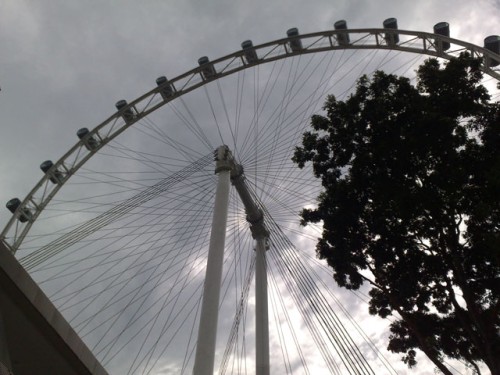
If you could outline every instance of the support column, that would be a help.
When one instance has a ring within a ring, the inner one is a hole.
[[[267,237],[258,237],[256,240],[256,253],[255,276],[256,289],[255,293],[256,297],[256,375],[270,375],[269,343],[268,303],[267,286],[267,263],[266,259],[267,241]]]
[[[232,158],[227,146],[220,146],[216,152],[216,171],[218,178],[213,216],[212,229],[208,253],[207,266],[201,312],[194,368],[193,375],[213,375],[218,317],[218,313],[225,241],[230,183],[230,162]]]
[[[247,220],[250,224],[250,228],[253,237],[256,241],[255,287],[256,303],[256,375],[269,375],[270,371],[269,339],[268,306],[267,283],[267,265],[266,261],[267,241],[269,237],[269,233],[264,222],[264,216],[262,211],[257,204],[255,199],[247,185],[245,179],[242,166],[237,164],[233,167],[231,179],[244,205],[247,216]]]

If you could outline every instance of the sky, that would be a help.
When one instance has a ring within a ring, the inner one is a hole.
[[[434,24],[443,21],[449,22],[452,37],[482,46],[484,37],[500,34],[500,0],[478,0],[473,3],[466,0],[421,1],[393,0],[310,1],[288,0],[251,1],[209,0],[203,1],[145,0],[140,2],[129,0],[30,0],[0,0],[0,103],[1,123],[0,203],[15,197],[23,198],[39,180],[41,174],[38,165],[46,159],[56,160],[76,142],[76,130],[82,127],[94,128],[114,112],[114,102],[123,98],[130,100],[151,89],[157,76],[174,77],[197,66],[198,58],[205,55],[213,59],[238,50],[242,41],[251,39],[255,45],[284,37],[288,28],[297,27],[302,34],[331,29],[335,20],[346,19],[350,28],[381,27],[383,19],[397,17],[400,30],[431,31]],[[0,208],[0,227],[4,226],[10,217],[8,210]],[[419,368],[411,373],[430,374],[433,368]]]

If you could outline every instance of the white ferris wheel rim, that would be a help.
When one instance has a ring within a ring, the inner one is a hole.
[[[443,35],[425,32],[394,29],[367,28],[365,29],[341,29],[291,36],[243,49],[211,61],[204,57],[198,61],[201,65],[163,83],[128,103],[122,101],[120,109],[100,124],[93,128],[85,138],[80,140],[54,163],[22,201],[16,211],[3,229],[0,239],[14,253],[18,250],[36,219],[62,186],[94,155],[103,147],[128,128],[166,104],[215,80],[255,66],[299,55],[336,50],[357,50],[376,49],[400,51],[437,57],[448,60],[464,52],[468,52],[475,57],[482,58],[485,62],[482,67],[483,72],[500,82],[500,69],[494,70],[489,62],[500,60],[500,56],[485,48]],[[89,150],[84,145],[92,138],[99,140],[97,146]],[[23,223],[18,220],[23,212],[29,212],[30,219]],[[387,35],[396,35],[401,38],[407,38],[396,43],[390,41]],[[58,183],[50,184],[56,173],[62,173]],[[249,60],[248,51],[257,55],[257,60]],[[299,49],[292,46],[294,41],[300,41],[302,45]],[[173,91],[168,96],[162,94],[166,88]],[[449,44],[453,48],[446,50],[442,49],[443,44]],[[349,43],[341,42],[344,35],[348,35]],[[35,199],[38,193],[43,190],[41,198]]]

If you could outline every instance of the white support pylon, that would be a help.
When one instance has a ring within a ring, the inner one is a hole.
[[[269,335],[268,301],[267,284],[267,268],[266,253],[268,246],[269,233],[265,225],[263,212],[259,208],[251,194],[245,181],[242,165],[235,165],[232,171],[231,179],[244,205],[252,235],[256,242],[255,284],[256,312],[256,337],[255,341],[256,345],[256,375],[270,375]]]
[[[223,263],[229,196],[230,178],[244,205],[253,238],[256,240],[256,335],[256,375],[269,375],[270,371],[267,281],[267,272],[266,255],[269,233],[264,223],[263,214],[256,203],[249,190],[243,174],[243,168],[235,162],[227,146],[220,146],[215,153],[216,167],[215,172],[218,176],[211,235],[209,247],[205,280],[193,375],[213,375],[218,317],[218,312]]]
[[[255,295],[256,301],[256,338],[255,342],[256,358],[256,375],[270,375],[269,342],[268,302],[267,287],[267,263],[266,259],[267,243],[267,237],[260,236],[256,240],[255,286],[256,285]]]
[[[200,319],[193,375],[213,375],[216,340],[221,279],[223,266],[223,259],[225,242],[230,182],[230,174],[232,162],[232,158],[231,154],[226,146],[221,146],[215,151],[216,163],[216,168],[215,173],[218,174],[218,179],[215,200],[211,235],[208,254],[206,274]]]

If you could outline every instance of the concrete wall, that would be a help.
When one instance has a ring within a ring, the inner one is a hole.
[[[15,258],[0,239],[0,360],[5,367],[9,367],[13,375],[108,375],[105,370],[72,328]]]

